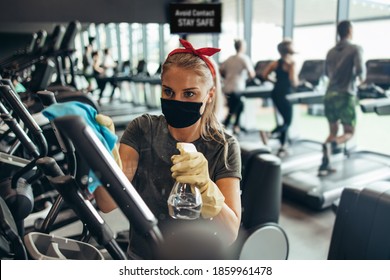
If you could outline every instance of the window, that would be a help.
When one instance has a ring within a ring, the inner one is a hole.
[[[333,47],[336,41],[336,27],[337,5],[337,0],[326,1],[304,0],[296,0],[294,23],[294,44],[295,48],[298,53],[295,58],[298,71],[300,70],[302,65],[305,60],[318,59],[325,59],[328,50]]]
[[[129,24],[127,23],[120,23],[119,26],[120,45],[120,49],[122,61],[126,61],[130,59],[130,45],[129,28]]]
[[[358,44],[361,45],[364,51],[364,59],[390,58],[389,41],[388,33],[390,29],[390,19],[388,20],[379,20],[356,22],[353,23],[354,28],[353,35],[353,41]]]
[[[222,23],[221,27],[222,31],[219,37],[219,46],[223,47],[219,55],[219,61],[221,62],[227,59],[231,55],[235,53],[234,44],[234,39],[243,38],[243,18],[242,5],[242,1],[236,0],[225,0],[222,4]]]
[[[131,23],[132,37],[132,52],[133,56],[129,59],[131,59],[131,63],[134,67],[132,68],[135,68],[140,60],[144,59],[143,47],[142,36],[142,25],[137,23],[133,23],[132,25]]]
[[[350,4],[350,18],[354,25],[353,41],[362,46],[364,50],[364,59],[386,58],[390,57],[388,34],[390,26],[390,1],[378,0],[353,0]]]
[[[377,20],[381,18],[385,18],[390,19],[390,1],[386,0],[351,0],[350,7],[350,20],[355,21],[360,20],[358,21],[364,20],[373,19]]]
[[[113,59],[117,61],[119,56],[119,52],[118,41],[116,35],[116,24],[112,23],[110,23],[105,26],[106,36],[106,40],[105,44],[106,48],[112,49],[111,50],[111,52]]]
[[[283,0],[273,0],[271,1],[253,1],[253,8],[252,41],[252,52],[251,57],[253,62],[255,63],[260,60],[272,60],[278,58],[277,44],[281,42],[283,35],[283,31],[282,27],[283,23]]]
[[[146,29],[147,35],[146,39],[147,45],[147,55],[146,62],[147,60],[148,71],[150,74],[154,74],[157,70],[159,66],[160,62],[159,43],[160,38],[159,33],[159,25],[157,24],[146,24]]]

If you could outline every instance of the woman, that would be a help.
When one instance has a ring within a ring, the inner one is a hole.
[[[293,87],[297,86],[298,80],[296,75],[295,64],[293,57],[294,51],[292,45],[292,41],[288,40],[285,40],[278,44],[278,51],[281,56],[279,60],[271,62],[264,71],[263,75],[265,80],[270,80],[269,76],[272,72],[276,72],[276,81],[271,81],[275,83],[271,96],[273,103],[282,117],[283,123],[277,126],[271,133],[271,135],[277,135],[281,145],[277,155],[282,157],[287,154],[286,143],[288,134],[287,133],[292,121],[293,112],[291,103],[287,100],[286,96],[292,92]],[[267,144],[267,133],[261,133],[262,140]]]
[[[175,225],[195,222],[176,220],[170,217],[168,212],[167,199],[175,181],[193,184],[199,188],[202,194],[203,205],[201,210],[202,222],[206,222],[209,227],[216,226],[216,234],[228,245],[232,244],[237,237],[241,216],[240,190],[241,168],[240,153],[238,144],[234,138],[224,133],[223,127],[216,118],[216,109],[221,93],[219,77],[214,65],[208,57],[220,49],[206,48],[195,50],[188,41],[179,40],[184,47],[173,50],[168,56],[162,67],[162,91],[161,102],[163,115],[155,116],[146,114],[132,121],[128,126],[122,137],[119,151],[123,166],[123,172],[132,183],[159,221],[159,226],[165,237],[170,235]],[[130,248],[129,255],[134,257],[133,253],[144,258],[148,258],[152,256],[145,238],[139,235],[130,228]],[[178,142],[193,143],[198,152],[180,154],[176,147]]]

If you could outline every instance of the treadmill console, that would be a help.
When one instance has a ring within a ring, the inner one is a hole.
[[[369,60],[366,62],[367,72],[367,77],[366,79],[367,83],[373,83],[387,90],[390,86],[390,59],[381,59],[379,60]]]
[[[298,77],[300,82],[300,83],[297,88],[297,92],[308,91],[310,91],[314,89],[319,83],[321,78],[324,74],[324,60],[306,60],[303,64]]]
[[[273,61],[271,60],[261,60],[256,63],[254,67],[255,73],[255,78],[246,80],[248,81],[246,83],[247,88],[249,86],[258,86],[265,82],[265,79],[264,79],[262,74],[267,66],[269,64]],[[273,73],[271,73],[271,76],[275,74]]]
[[[386,90],[390,90],[390,59],[376,59],[374,60],[369,60],[366,62],[367,74],[366,80],[363,85],[359,86],[358,95],[360,99],[373,98],[383,98],[387,97]]]
[[[260,79],[261,80],[263,80],[262,74],[267,66],[273,61],[271,60],[262,60],[257,62],[254,68],[256,73],[256,77]]]

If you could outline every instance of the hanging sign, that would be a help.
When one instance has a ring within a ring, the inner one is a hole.
[[[170,24],[170,29],[171,33],[221,33],[221,3],[197,4],[187,4],[171,3],[169,8]]]

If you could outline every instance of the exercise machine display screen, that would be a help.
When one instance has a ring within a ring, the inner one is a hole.
[[[303,64],[299,74],[299,80],[303,81],[307,81],[313,85],[317,85],[320,79],[324,74],[324,60],[308,60],[303,63]]]
[[[375,84],[384,88],[388,88],[390,85],[390,59],[386,60],[371,60],[367,61],[366,65],[367,69],[367,73],[366,84],[371,84],[369,83]]]

